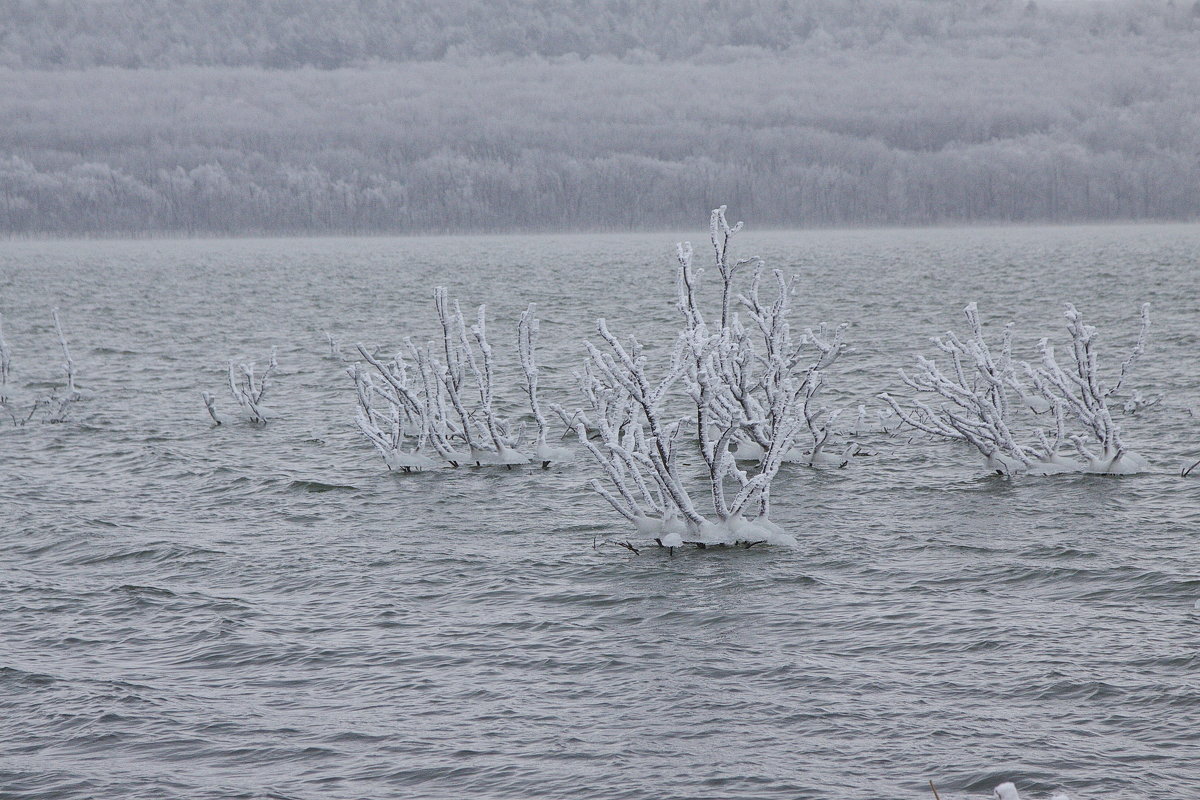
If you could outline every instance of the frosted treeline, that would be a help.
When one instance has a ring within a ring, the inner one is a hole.
[[[1071,3],[948,2],[838,3],[505,4],[458,16],[436,3],[408,14],[356,4],[289,4],[286,16],[272,4],[142,3],[133,15],[120,3],[17,2],[0,5],[13,22],[1,25],[0,114],[0,231],[22,233],[182,232],[410,232],[687,227],[698,205],[728,202],[762,226],[1195,218],[1200,212],[1200,19],[1188,3]],[[395,26],[424,43],[449,36],[445,52],[377,54],[358,40],[373,30],[386,42]],[[312,50],[349,56],[327,71],[320,59],[297,56],[274,62],[254,49],[280,46],[291,37],[313,37]],[[562,37],[563,51],[536,43],[541,30]],[[779,47],[758,42],[758,30],[783,37]],[[591,32],[594,46],[568,32],[575,23]],[[303,22],[318,11],[334,16],[318,25]],[[106,53],[143,53],[127,64]]]
[[[140,67],[167,68],[182,65],[250,65],[278,68],[309,66],[332,68],[371,62],[434,60],[456,55],[591,56],[604,54],[626,57],[681,59],[725,48],[779,50],[830,46],[842,48],[895,43],[990,38],[1018,46],[1025,41],[1059,40],[1082,36],[1146,35],[1200,24],[1200,5],[1186,0],[1109,0],[1087,3],[1058,0],[781,0],[657,0],[651,3],[628,0],[460,0],[329,3],[324,0],[290,0],[286,3],[210,0],[10,0],[0,5],[0,66],[35,68]]]

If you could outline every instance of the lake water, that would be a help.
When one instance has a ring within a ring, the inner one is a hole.
[[[29,399],[61,379],[50,310],[60,306],[82,386],[95,394],[60,425],[0,421],[0,798],[838,798],[931,798],[985,798],[1004,779],[1036,798],[1059,786],[1085,798],[1196,798],[1200,782],[1200,480],[1179,478],[1179,466],[1200,456],[1200,336],[1200,226],[1117,226],[1068,228],[745,233],[737,249],[806,276],[795,306],[800,322],[847,321],[852,349],[828,374],[830,404],[878,407],[877,392],[903,390],[897,375],[975,299],[990,330],[1014,319],[1020,353],[1031,358],[1039,336],[1062,336],[1061,301],[1073,300],[1101,330],[1114,368],[1135,339],[1139,302],[1152,303],[1152,343],[1133,383],[1163,403],[1123,420],[1127,442],[1153,464],[1148,475],[999,479],[962,447],[878,434],[863,441],[874,454],[835,472],[786,467],[773,492],[775,520],[799,539],[799,548],[631,553],[593,541],[630,535],[621,519],[583,487],[592,473],[585,459],[547,470],[464,469],[393,475],[353,428],[354,391],[323,337],[397,347],[403,336],[433,333],[432,286],[443,283],[466,304],[488,301],[492,338],[510,370],[516,317],[529,300],[540,304],[545,393],[572,403],[570,374],[596,319],[659,342],[674,320],[671,234],[464,238],[0,243],[0,311],[13,360],[10,394]],[[278,347],[272,423],[211,425],[199,395],[207,389],[232,418],[224,371],[229,359],[263,361]]]

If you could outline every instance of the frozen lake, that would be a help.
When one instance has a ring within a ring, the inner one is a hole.
[[[354,390],[323,336],[397,348],[403,336],[433,334],[432,287],[443,283],[468,306],[487,301],[492,338],[511,377],[515,320],[528,301],[539,303],[545,394],[573,405],[571,372],[597,317],[648,342],[674,326],[672,234],[452,238],[0,243],[0,311],[13,360],[12,394],[28,398],[61,379],[50,308],[60,307],[87,400],[62,424],[0,425],[0,798],[700,798],[869,800],[930,797],[929,778],[946,799],[987,797],[1007,779],[1035,798],[1061,786],[1081,798],[1193,798],[1200,783],[1200,480],[1179,478],[1180,465],[1200,457],[1200,344],[1200,225],[745,233],[737,251],[805,275],[795,312],[800,323],[848,322],[851,351],[827,374],[832,405],[880,407],[879,391],[904,392],[897,374],[946,329],[963,330],[961,308],[973,299],[994,335],[1013,319],[1020,356],[1033,359],[1038,338],[1062,333],[1061,302],[1072,300],[1099,329],[1113,368],[1134,343],[1139,303],[1151,303],[1151,346],[1132,383],[1163,403],[1123,419],[1126,441],[1152,463],[1151,473],[1120,479],[1075,475],[1010,480],[986,474],[981,459],[958,446],[879,435],[866,442],[873,453],[836,472],[786,466],[773,492],[775,520],[800,540],[798,549],[627,553],[592,541],[626,534],[624,521],[583,486],[593,473],[584,456],[552,470],[453,470],[393,475],[353,428]],[[279,417],[266,426],[211,425],[199,395],[206,389],[232,417],[224,371],[228,359],[264,361],[275,346],[280,366],[269,403]],[[702,254],[705,230],[688,232]]]

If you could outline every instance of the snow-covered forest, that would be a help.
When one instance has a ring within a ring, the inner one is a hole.
[[[691,227],[696,209],[728,202],[761,226],[921,224],[968,221],[1056,221],[1196,218],[1200,202],[1200,3],[947,0],[717,2],[713,1],[530,3],[259,3],[184,1],[18,0],[0,5],[0,230],[12,234],[423,232]]]

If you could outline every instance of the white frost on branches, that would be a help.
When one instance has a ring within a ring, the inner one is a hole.
[[[497,376],[494,350],[488,338],[485,305],[478,306],[475,323],[468,327],[457,300],[450,299],[444,287],[438,287],[433,298],[442,333],[441,341],[419,346],[406,338],[405,350],[386,362],[375,357],[359,344],[358,351],[374,372],[353,364],[348,371],[355,385],[358,401],[357,424],[363,435],[375,445],[390,468],[408,471],[447,464],[456,467],[462,464],[514,466],[537,460],[544,466],[572,458],[570,449],[550,447],[546,441],[547,429],[538,394],[538,371],[535,352],[538,323],[531,305],[518,323],[518,350],[525,381],[524,390],[539,432],[536,441],[528,448],[524,443],[525,423],[505,418],[497,408]]]
[[[548,426],[540,404],[538,393],[538,384],[539,372],[535,356],[537,339],[540,327],[540,320],[534,316],[535,305],[531,303],[521,317],[518,326],[518,347],[521,366],[525,377],[525,392],[529,400],[530,410],[538,429],[537,438],[533,447],[534,460],[539,461],[545,469],[553,462],[563,462],[572,460],[574,454],[567,448],[553,446],[547,443]]]
[[[715,267],[722,280],[719,311],[711,323],[698,297],[701,271],[693,267],[693,250],[689,242],[678,245],[677,306],[684,325],[675,337],[667,365],[652,376],[642,344],[633,335],[623,342],[610,331],[604,318],[596,322],[601,344],[587,343],[589,358],[579,376],[588,408],[571,416],[579,439],[601,469],[605,480],[593,479],[590,486],[641,532],[664,546],[792,543],[796,540],[770,521],[770,488],[783,462],[802,458],[799,442],[806,429],[815,435],[807,463],[819,463],[833,419],[811,408],[821,384],[821,372],[841,353],[843,327],[833,332],[806,330],[803,336],[793,337],[788,319],[795,281],[773,270],[774,296],[766,300],[760,295],[765,269],[757,258],[731,262],[728,245],[742,225],[728,226],[723,206],[712,212],[710,231]],[[701,504],[690,493],[695,467],[702,467],[708,500]],[[741,267],[755,265],[749,292],[735,295],[735,279]],[[738,460],[757,462],[744,470]]]
[[[979,450],[989,469],[1005,474],[1047,474],[1082,471],[1101,474],[1128,474],[1143,471],[1148,466],[1143,458],[1125,448],[1109,405],[1114,395],[1124,387],[1131,365],[1145,353],[1149,324],[1149,305],[1142,305],[1140,333],[1134,349],[1121,365],[1119,376],[1112,384],[1103,381],[1095,345],[1097,329],[1085,324],[1073,304],[1064,306],[1073,361],[1065,368],[1057,361],[1054,347],[1044,338],[1040,342],[1041,363],[1014,362],[1012,355],[1012,324],[1006,325],[999,347],[993,348],[986,341],[975,302],[963,309],[972,335],[964,339],[951,332],[932,341],[945,357],[941,364],[920,355],[915,373],[899,372],[904,383],[920,395],[934,396],[941,401],[936,407],[917,396],[909,399],[909,409],[886,393],[881,396],[905,424],[933,436],[962,441]],[[1062,450],[1068,441],[1085,463],[1064,457]],[[1051,423],[1044,426],[1037,417],[1050,413]]]
[[[11,372],[11,352],[4,337],[3,330],[3,314],[0,314],[0,406],[8,402],[7,390],[7,384],[9,376]]]
[[[270,377],[277,368],[276,349],[273,348],[267,368],[260,377],[256,375],[254,362],[243,363],[236,365],[231,361],[228,367],[228,383],[231,393],[238,405],[247,411],[250,423],[265,424],[268,420],[269,409],[261,404],[270,385]],[[206,407],[215,421],[220,424],[215,412],[215,402],[210,394],[204,393]]]
[[[0,406],[17,427],[26,424],[42,412],[41,421],[48,423],[61,423],[65,421],[73,405],[92,394],[76,385],[76,368],[59,315],[59,310],[55,307],[51,313],[63,360],[60,366],[64,373],[66,385],[55,389],[48,395],[38,397],[33,400],[27,413],[22,410],[20,417],[14,409],[14,398],[8,394],[8,381],[11,376],[11,351],[3,335],[3,318],[0,314]]]

